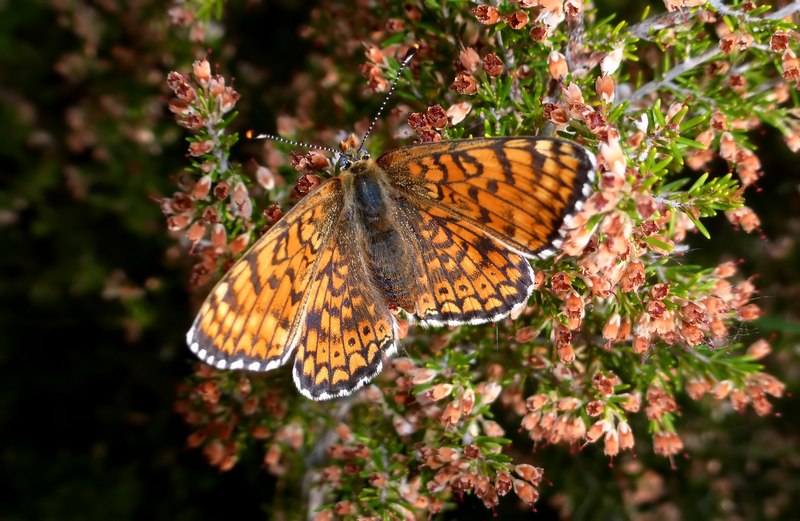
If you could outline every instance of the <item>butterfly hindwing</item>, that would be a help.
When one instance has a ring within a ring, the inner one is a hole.
[[[589,192],[595,169],[593,156],[580,145],[559,139],[520,137],[484,138],[446,141],[413,145],[387,152],[376,161],[387,173],[398,190],[424,197],[447,212],[486,231],[514,250],[526,256],[546,257],[555,251],[560,226],[569,213],[576,211]]]
[[[187,335],[187,341],[192,351],[206,362],[219,368],[242,369],[261,371],[270,370],[286,362],[298,338],[303,321],[308,290],[319,263],[319,251],[326,249],[343,206],[343,200],[340,180],[335,178],[324,183],[301,200],[263,236],[252,247],[220,280],[201,307],[194,323]]]
[[[401,214],[400,221],[406,223],[406,240],[417,248],[416,315],[424,325],[454,325],[468,323],[476,324],[498,320],[525,304],[532,290],[532,269],[527,259],[505,247],[470,224],[423,200],[398,199],[395,206]]]
[[[298,350],[293,373],[296,384],[301,393],[314,400],[322,400],[351,394],[371,380],[382,370],[384,360],[396,352],[395,337],[396,323],[383,297],[372,282],[363,253],[358,249],[360,228],[358,223],[352,223],[346,214],[325,249],[318,253],[320,260],[314,280],[308,289],[309,299],[303,330],[298,342]]]

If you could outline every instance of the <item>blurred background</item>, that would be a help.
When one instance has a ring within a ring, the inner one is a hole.
[[[187,287],[191,260],[168,232],[155,198],[171,194],[186,163],[184,133],[166,109],[166,75],[171,69],[189,73],[193,59],[204,56],[207,44],[193,41],[192,29],[174,24],[164,3],[154,0],[40,0],[12,2],[0,0],[0,205],[0,476],[2,520],[53,519],[217,519],[236,514],[246,519],[269,517],[275,487],[254,452],[225,474],[207,465],[200,451],[186,449],[187,428],[172,410],[178,384],[191,372],[192,359],[183,342],[199,296]],[[692,453],[673,470],[665,460],[653,464],[661,473],[654,477],[672,498],[673,510],[654,509],[654,518],[690,518],[708,502],[727,498],[751,519],[786,519],[787,506],[800,494],[797,413],[800,276],[800,167],[777,133],[765,131],[757,136],[766,175],[746,198],[762,219],[762,236],[736,233],[722,216],[708,221],[712,240],[695,237],[687,262],[713,263],[741,259],[741,273],[754,277],[767,314],[741,336],[768,336],[775,349],[767,361],[770,371],[788,383],[789,396],[776,404],[777,415],[760,419],[752,413],[724,420],[722,440],[711,454]],[[300,35],[312,12],[307,1],[275,0],[226,4],[224,20],[205,29],[222,35],[209,58],[224,75],[237,77],[241,126],[273,131],[277,114],[293,110],[298,92],[290,87],[294,75],[310,66],[308,52],[325,52]],[[571,465],[575,470],[566,486],[596,500],[582,518],[625,518],[624,495],[610,479],[616,470],[592,456],[562,452],[544,455],[542,465]],[[491,519],[494,514],[467,498],[451,518]],[[701,433],[708,417],[684,410],[684,427]],[[363,110],[354,110],[357,119],[369,116],[379,99],[364,92]],[[319,114],[326,124],[348,126],[350,114]],[[553,518],[547,490],[535,517]],[[619,2],[604,5],[605,11],[627,12]],[[336,67],[358,69],[359,58]]]

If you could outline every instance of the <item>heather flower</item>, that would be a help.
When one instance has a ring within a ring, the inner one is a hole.
[[[596,82],[596,90],[599,97],[604,103],[613,103],[615,96],[615,85],[613,79],[609,76],[600,76]]]
[[[313,175],[322,170],[329,168],[330,164],[328,158],[320,152],[315,150],[303,152],[293,152],[290,158],[292,167],[302,174]]]
[[[663,432],[654,434],[653,441],[654,452],[659,455],[664,456],[672,456],[683,450],[683,442],[677,434],[673,432]]]
[[[596,422],[589,428],[585,435],[588,442],[594,442],[606,433],[609,429],[609,425],[607,420],[603,419]]]
[[[298,179],[294,188],[294,192],[296,196],[301,197],[309,193],[322,183],[322,179],[320,176],[313,174],[305,174]]]
[[[756,214],[749,207],[744,206],[734,210],[725,212],[726,216],[731,223],[742,228],[744,231],[749,233],[760,228],[760,220]]]
[[[180,214],[167,217],[167,226],[170,231],[179,231],[183,229],[189,225],[191,221],[191,217],[187,214]]]
[[[544,118],[561,127],[566,126],[569,120],[566,110],[562,107],[553,103],[547,103],[543,109],[543,114]]]
[[[426,118],[430,125],[436,129],[442,129],[449,125],[448,117],[445,111],[439,104],[429,107],[426,113]]]
[[[456,125],[462,122],[469,112],[472,106],[467,102],[460,102],[462,103],[457,103],[448,108],[446,112],[447,117],[452,125]]]
[[[560,81],[565,78],[569,71],[567,65],[565,57],[560,53],[556,51],[552,51],[548,57],[548,65],[551,76],[556,80]]]
[[[508,24],[511,29],[518,30],[523,29],[527,24],[529,20],[528,14],[523,11],[514,11],[514,12],[507,14],[503,16],[504,21]]]
[[[516,494],[523,502],[530,503],[534,503],[538,500],[539,494],[535,487],[531,485],[527,482],[520,479],[515,479],[513,482],[513,487]]]
[[[424,395],[426,400],[433,401],[437,401],[442,399],[446,397],[452,393],[453,389],[453,385],[449,384],[441,383],[434,386],[425,391]]]
[[[202,141],[192,142],[189,147],[190,155],[197,157],[207,153],[211,151],[214,145],[212,141],[208,140]]]
[[[209,81],[211,78],[211,72],[210,63],[205,59],[203,60],[196,60],[193,65],[193,75],[195,80],[204,89],[209,87]]]
[[[220,252],[224,250],[227,243],[227,232],[224,226],[219,223],[217,223],[212,226],[210,240],[212,246]]]
[[[472,47],[468,47],[461,50],[459,54],[459,59],[461,64],[466,71],[473,73],[477,72],[481,65],[481,60],[477,52]]]
[[[478,85],[477,81],[473,75],[467,72],[459,72],[450,88],[457,91],[462,94],[476,94]]]
[[[489,76],[495,77],[499,76],[503,72],[505,68],[502,62],[496,54],[492,52],[485,54],[482,64],[484,69]]]
[[[553,32],[558,24],[559,24],[565,19],[564,2],[560,0],[539,0],[539,5],[542,9],[535,20],[537,22],[542,22],[546,27],[549,33]]]
[[[771,351],[771,347],[767,341],[763,339],[759,339],[748,347],[747,351],[747,355],[751,357],[755,360],[759,360],[763,358],[768,355]]]
[[[783,76],[787,81],[792,81],[797,82],[800,78],[800,61],[792,50],[788,49],[784,52],[782,60]]]
[[[619,67],[621,62],[623,50],[622,47],[615,47],[612,51],[605,55],[600,64],[600,68],[603,76],[609,76],[615,73]]]
[[[228,251],[232,254],[236,255],[242,252],[246,249],[250,242],[250,232],[246,232],[239,235],[229,242],[228,247]]]
[[[197,244],[204,237],[206,232],[206,228],[205,224],[201,221],[194,221],[189,228],[186,234],[187,239],[193,244]]]
[[[472,12],[478,20],[481,23],[485,25],[492,25],[497,23],[500,19],[500,15],[496,8],[492,6],[488,5],[479,5],[471,10]]]
[[[405,23],[400,19],[396,18],[392,18],[387,20],[385,25],[387,32],[392,33],[397,33],[402,32],[405,28]]]
[[[222,200],[226,199],[230,193],[231,189],[230,184],[224,181],[217,184],[213,189],[214,195],[218,200]]]
[[[592,417],[597,417],[604,412],[605,407],[602,402],[598,400],[594,400],[588,403],[587,402],[585,409],[587,414]]]
[[[548,29],[546,25],[542,23],[537,19],[529,32],[529,35],[532,40],[536,42],[542,42],[547,38],[548,34]]]

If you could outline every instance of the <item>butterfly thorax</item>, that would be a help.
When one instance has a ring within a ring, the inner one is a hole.
[[[365,256],[374,281],[390,305],[414,312],[415,296],[412,291],[414,278],[411,267],[409,246],[403,241],[397,220],[393,200],[390,195],[389,181],[384,171],[372,160],[365,160],[354,163],[348,173],[353,177],[344,184],[351,186],[346,201],[351,205],[352,217],[363,230]]]

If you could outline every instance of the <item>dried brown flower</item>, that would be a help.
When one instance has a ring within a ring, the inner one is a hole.
[[[434,129],[443,129],[448,126],[449,123],[447,114],[441,105],[437,104],[429,107],[425,115],[427,120]]]
[[[450,88],[462,94],[466,94],[468,95],[477,93],[478,85],[476,78],[468,72],[463,71],[458,73]]]
[[[503,73],[505,67],[502,62],[496,54],[492,52],[485,54],[483,61],[483,65],[484,69],[489,76],[496,77]]]
[[[504,20],[511,29],[518,30],[523,29],[527,24],[529,20],[529,17],[527,13],[523,11],[516,11],[502,16]]]
[[[789,41],[789,35],[782,31],[776,31],[770,39],[770,49],[777,52],[781,52],[785,51],[788,47]]]
[[[473,14],[481,24],[488,25],[494,25],[499,21],[500,15],[497,9],[490,5],[479,5],[472,9]]]

